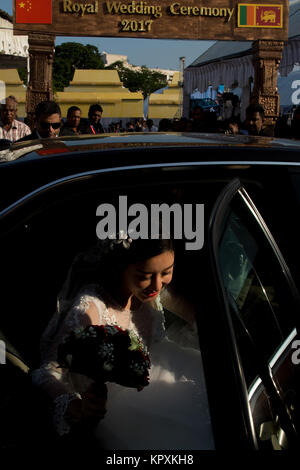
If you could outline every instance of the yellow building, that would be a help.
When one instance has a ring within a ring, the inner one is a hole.
[[[66,117],[67,109],[71,106],[75,105],[80,107],[82,111],[82,117],[87,117],[89,108],[91,104],[99,103],[103,108],[103,119],[122,119],[143,118],[144,114],[144,102],[142,92],[131,92],[124,87],[116,70],[76,70],[72,81],[69,86],[65,88],[63,92],[56,92],[54,96],[55,101],[60,105],[63,117]],[[175,72],[172,81],[166,90],[161,94],[151,94],[149,99],[148,118],[157,119],[178,117],[180,110],[180,94],[181,90],[178,85],[179,77],[179,72]],[[0,99],[13,94],[17,99],[19,103],[18,110],[18,117],[26,117],[26,87],[20,79],[17,69],[0,69]]]
[[[173,119],[181,116],[181,111],[180,106],[182,89],[179,85],[179,81],[180,77],[179,72],[175,72],[173,76],[172,81],[169,85],[167,89],[162,92],[164,93],[155,93],[151,94],[149,98],[148,113],[148,118],[151,119],[163,119],[161,118]]]
[[[103,107],[103,118],[111,118],[115,119],[143,117],[143,95],[139,92],[131,92],[125,88],[120,80],[117,70],[101,70],[76,70],[72,81],[69,86],[64,89],[64,92],[56,92],[55,99],[59,104],[61,108],[63,117],[65,116],[69,107],[75,105],[80,107],[82,112],[82,117],[87,117],[90,105],[97,103]]]
[[[7,96],[12,95],[17,99],[18,103],[18,117],[22,117],[22,118],[26,116],[26,111],[25,107],[26,103],[26,87],[20,79],[17,69],[0,69],[0,99],[2,100],[6,98]]]

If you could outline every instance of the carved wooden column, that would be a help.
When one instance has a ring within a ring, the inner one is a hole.
[[[274,128],[274,126],[279,115],[279,95],[277,85],[278,71],[278,67],[282,57],[282,53],[284,45],[284,41],[262,40],[253,41],[252,47],[253,55],[253,63],[255,71],[254,83],[254,87],[251,99],[251,103],[259,103],[264,108],[265,118],[265,124]]]
[[[53,61],[54,57],[55,37],[54,35],[41,33],[29,33],[28,39],[29,45],[29,81],[27,89],[27,95],[26,99],[27,103],[27,116],[29,125],[32,127],[34,123],[34,112],[37,104],[44,100],[53,100],[52,75]]]

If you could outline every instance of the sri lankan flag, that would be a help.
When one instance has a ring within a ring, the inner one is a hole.
[[[283,28],[283,5],[273,4],[238,4],[238,27],[250,27],[273,28]]]
[[[15,11],[16,23],[39,24],[52,24],[52,0],[15,0]]]

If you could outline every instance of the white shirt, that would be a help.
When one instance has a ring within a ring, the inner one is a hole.
[[[31,134],[31,129],[24,123],[15,119],[12,122],[11,128],[8,130],[5,129],[3,124],[4,123],[0,122],[0,139],[6,139],[12,141],[10,142],[14,142],[30,134]]]

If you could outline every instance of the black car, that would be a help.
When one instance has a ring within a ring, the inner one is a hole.
[[[56,308],[56,298],[75,254],[96,243],[97,209],[102,202],[118,207],[120,196],[126,196],[128,204],[164,204],[173,209],[171,220],[175,220],[175,208],[199,210],[198,219],[193,211],[193,224],[178,237],[173,290],[192,306],[196,317],[215,450],[297,449],[299,445],[300,351],[299,324],[300,252],[299,248],[300,232],[300,145],[295,141],[256,137],[185,134],[132,134],[115,136],[61,138],[13,145],[0,165],[1,287],[1,343],[7,354],[0,367],[2,387],[0,409],[7,426],[1,438],[0,448],[21,446],[33,438],[26,425],[19,425],[22,414],[38,424],[32,426],[34,439],[46,440],[48,429],[41,417],[41,399],[31,387],[30,373],[39,363],[39,338]]]

